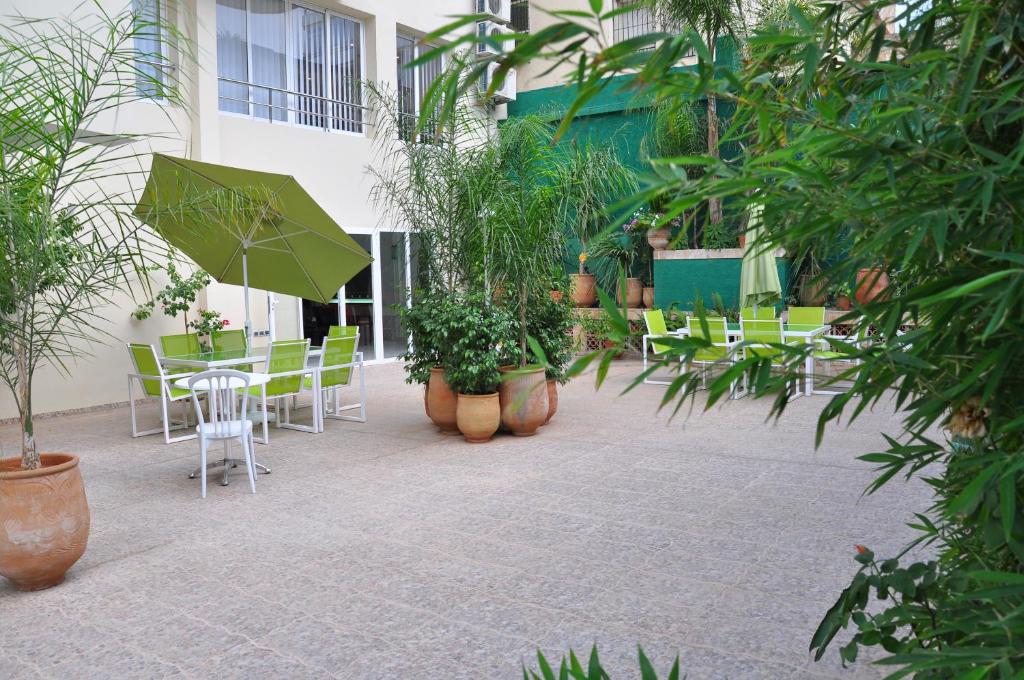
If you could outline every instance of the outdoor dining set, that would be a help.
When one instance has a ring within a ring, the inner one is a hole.
[[[269,444],[269,421],[277,427],[322,434],[326,419],[366,422],[364,366],[357,327],[333,325],[320,347],[311,347],[309,339],[272,341],[265,354],[249,348],[244,330],[228,330],[212,334],[210,346],[204,346],[196,333],[161,336],[161,354],[150,344],[127,344],[134,371],[127,375],[132,437],[162,433],[166,444],[199,438],[200,466],[190,477],[200,476],[202,497],[206,495],[207,469],[224,467],[223,485],[227,485],[229,469],[244,463],[254,493],[256,469],[269,474],[270,469],[255,462],[254,443]],[[135,401],[140,396],[160,402],[161,427],[139,430]],[[312,423],[293,423],[291,411],[298,406],[298,398],[308,393],[311,397]],[[207,447],[213,440],[224,443],[224,459],[207,463]],[[358,372],[358,401],[342,402],[342,389],[351,387]],[[229,457],[230,441],[238,440],[246,457],[239,459]],[[170,415],[173,404],[181,405],[180,419]],[[196,426],[190,422],[189,410],[194,411]],[[254,422],[262,429],[257,437]]]
[[[817,394],[835,395],[837,391],[816,387],[814,383],[815,363],[836,360],[852,361],[846,354],[834,350],[831,341],[857,344],[860,338],[854,336],[838,336],[830,334],[831,326],[826,320],[826,309],[822,307],[790,307],[785,311],[786,319],[776,318],[776,307],[768,306],[742,308],[737,322],[730,322],[725,316],[709,316],[704,320],[706,327],[698,317],[688,316],[685,325],[676,330],[669,331],[663,312],[657,309],[645,311],[644,316],[647,330],[642,339],[643,367],[646,375],[649,353],[657,357],[667,354],[672,347],[658,339],[691,337],[707,339],[709,346],[696,351],[689,362],[703,367],[702,378],[705,382],[709,367],[726,365],[736,359],[754,356],[769,357],[775,366],[787,361],[782,345],[809,344],[813,349],[805,354],[802,384],[794,386],[793,397]],[[731,395],[734,399],[745,396],[747,386],[738,380],[733,383]],[[648,384],[669,385],[672,381],[653,378],[648,375],[643,381]]]

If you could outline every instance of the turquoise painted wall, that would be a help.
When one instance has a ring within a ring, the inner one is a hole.
[[[738,310],[741,258],[721,258],[692,260],[672,259],[654,260],[655,293],[655,306],[664,310],[674,303],[683,309],[692,310],[696,300],[700,298],[707,308],[711,306],[714,294],[718,294],[727,308]],[[788,290],[790,262],[783,258],[777,258],[776,262],[783,291]]]

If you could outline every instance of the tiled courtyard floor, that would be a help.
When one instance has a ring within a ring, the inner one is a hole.
[[[90,548],[61,587],[23,595],[0,583],[0,678],[283,678],[514,679],[538,647],[557,656],[570,647],[586,652],[595,641],[614,680],[637,677],[636,644],[641,643],[663,674],[677,652],[689,678],[875,678],[884,674],[862,662],[844,671],[835,659],[812,663],[805,650],[814,627],[854,570],[854,543],[866,544],[884,555],[898,549],[910,534],[903,523],[929,503],[924,485],[896,482],[871,498],[860,495],[873,473],[854,456],[884,444],[879,431],[899,432],[897,420],[887,413],[868,414],[848,429],[833,428],[819,452],[812,449],[814,421],[826,397],[798,399],[778,424],[764,423],[767,404],[746,399],[672,421],[654,411],[664,388],[650,385],[619,398],[638,364],[621,362],[605,388],[595,394],[589,377],[563,389],[557,417],[534,438],[501,437],[485,446],[438,434],[424,418],[421,390],[403,384],[399,365],[368,367],[369,423],[328,422],[325,435],[274,430],[270,447],[257,446],[258,459],[274,468],[251,495],[240,469],[228,488],[212,483],[205,501],[187,474],[198,461],[195,441],[164,446],[157,437],[130,439],[126,408],[41,420],[36,434],[44,449],[79,453],[92,511]],[[16,428],[3,426],[0,441],[7,456],[15,453]]]

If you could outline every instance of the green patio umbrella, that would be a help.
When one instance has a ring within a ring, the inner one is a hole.
[[[150,175],[134,214],[157,231],[168,243],[183,252],[218,281],[245,287],[245,331],[251,347],[252,336],[248,289],[252,287],[327,303],[337,295],[338,289],[369,264],[373,258],[344,231],[291,176],[251,170],[154,154]]]
[[[781,299],[782,291],[773,249],[764,239],[763,214],[763,205],[758,203],[751,206],[744,251],[741,267],[740,296],[741,307],[755,307],[772,304]]]

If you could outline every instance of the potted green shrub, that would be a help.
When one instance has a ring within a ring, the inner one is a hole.
[[[835,305],[837,309],[844,311],[850,310],[852,306],[850,295],[851,295],[851,286],[847,283],[843,283],[836,287],[834,292],[835,298]]]
[[[630,308],[638,308],[642,303],[643,284],[640,278],[631,276],[633,266],[638,257],[643,236],[640,230],[633,227],[630,223],[626,223],[622,229],[606,233],[596,240],[592,248],[592,253],[596,256],[607,258],[616,263],[616,279],[617,301],[620,305],[624,304]],[[623,291],[623,280],[618,276],[619,272],[624,272],[626,277],[624,281],[625,291]]]
[[[131,184],[130,167],[145,164],[141,153],[132,157],[131,147],[92,145],[87,140],[105,128],[112,103],[129,103],[148,94],[180,105],[170,70],[154,69],[160,79],[137,67],[136,36],[158,41],[176,34],[173,27],[137,21],[129,11],[116,15],[99,14],[50,20],[8,22],[0,32],[2,46],[0,116],[3,161],[0,182],[0,379],[11,391],[20,420],[21,457],[0,460],[0,573],[24,591],[56,586],[85,551],[91,519],[76,455],[72,453],[40,452],[33,427],[33,382],[37,369],[44,365],[66,372],[73,359],[86,355],[90,344],[103,339],[103,318],[112,299],[146,276],[153,263],[143,227],[125,211],[124,186]],[[120,131],[119,139],[140,140],[139,136]],[[125,184],[110,185],[110,178],[125,178]]]
[[[515,343],[515,329],[514,318],[508,309],[493,304],[482,296],[471,296],[452,304],[447,319],[453,332],[448,336],[450,341],[443,354],[447,382],[457,394],[456,420],[459,430],[468,442],[477,443],[489,441],[500,425],[501,413],[497,390],[502,377],[500,368],[505,358],[505,346]]]
[[[401,320],[402,326],[411,339],[409,349],[398,357],[404,361],[407,383],[424,385],[424,406],[426,414],[441,432],[453,434],[458,432],[456,418],[457,396],[446,380],[443,362],[456,304],[451,295],[416,290],[413,294],[412,306],[396,305],[396,310]]]
[[[538,293],[535,301],[531,301],[528,314],[528,332],[539,354],[538,358],[544,365],[547,390],[548,411],[543,424],[547,424],[557,411],[558,403],[557,384],[564,384],[567,379],[566,370],[573,356],[572,330],[575,322],[573,314],[573,304],[567,296],[556,299]]]

